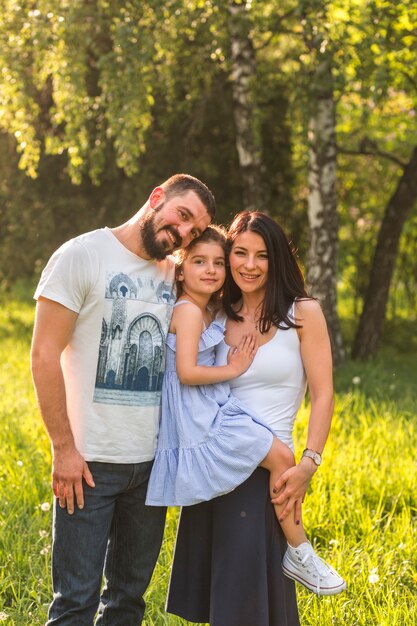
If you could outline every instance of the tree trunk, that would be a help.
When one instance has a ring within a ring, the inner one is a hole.
[[[405,223],[417,199],[417,147],[415,147],[410,159],[385,210],[372,263],[369,283],[365,297],[363,308],[353,346],[352,353],[353,358],[365,359],[374,357],[377,353],[385,319],[389,290],[398,252],[401,234]]]
[[[320,300],[327,322],[332,345],[334,364],[340,364],[344,360],[345,354],[337,310],[338,237],[338,223],[336,181],[336,165],[335,106],[333,94],[332,59],[331,52],[320,53],[317,66],[310,85],[310,93],[312,108],[309,120],[309,175],[308,215],[310,231],[310,244],[308,252],[307,275],[307,282],[312,295]]]
[[[244,205],[244,210],[261,210],[265,213],[269,213],[263,189],[261,174],[261,157],[259,148],[256,141],[253,125],[254,116],[251,95],[251,84],[255,79],[255,53],[250,35],[250,22],[247,15],[248,9],[245,3],[229,2],[229,28],[231,43],[231,56],[232,68],[231,77],[234,106],[234,115],[236,134],[236,145],[241,173]]]

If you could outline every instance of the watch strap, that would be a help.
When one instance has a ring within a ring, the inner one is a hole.
[[[314,463],[318,466],[320,466],[322,461],[322,457],[320,453],[316,451],[307,448],[302,452],[302,457],[307,457],[312,459]]]

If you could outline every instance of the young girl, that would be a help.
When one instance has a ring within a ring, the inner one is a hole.
[[[174,311],[167,340],[167,360],[162,392],[162,413],[157,451],[149,483],[146,505],[192,505],[229,492],[246,480],[259,465],[269,470],[271,497],[276,497],[275,484],[286,469],[294,465],[294,457],[290,449],[276,437],[268,427],[230,393],[228,381],[239,376],[248,369],[256,353],[257,347],[252,336],[245,336],[236,347],[230,349],[226,366],[215,366],[216,348],[224,340],[224,319],[217,315],[221,290],[225,279],[225,233],[220,227],[210,226],[181,253],[177,270],[178,298]],[[290,516],[279,520],[285,505],[275,504],[275,511],[291,550],[304,546],[308,553],[308,568],[303,555],[287,572],[284,564],[284,572],[318,594],[331,595],[343,591],[346,587],[344,580],[317,556],[308,542],[300,519]]]

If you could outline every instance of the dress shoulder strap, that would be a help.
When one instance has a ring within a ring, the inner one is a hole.
[[[176,307],[186,303],[193,304],[195,307],[196,305],[190,301],[183,299],[184,300],[180,300],[175,303],[173,308],[177,308]],[[202,323],[203,327],[203,330],[206,330],[207,327],[203,319]]]
[[[290,309],[290,315],[293,321],[295,322],[295,306],[297,301],[297,297],[293,302]]]
[[[217,322],[220,324],[225,328],[226,323],[227,321],[227,317],[226,313],[222,310],[216,313],[215,320]]]
[[[181,305],[182,304],[188,303],[193,304],[191,301],[185,300],[179,300],[174,304],[174,308]]]

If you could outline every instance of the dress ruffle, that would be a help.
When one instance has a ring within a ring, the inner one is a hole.
[[[202,333],[199,340],[199,344],[198,348],[199,352],[217,346],[224,338],[224,334],[225,330],[224,323],[221,319],[214,319],[211,323]],[[166,345],[176,353],[176,334],[169,333],[166,340]]]
[[[216,496],[225,494],[233,490],[239,484],[248,478],[267,454],[272,444],[273,434],[261,421],[254,429],[255,423],[232,397],[218,412],[215,431],[210,433],[204,443],[188,447],[180,446],[173,448],[158,448],[149,484],[146,504],[151,505],[186,506],[209,500]],[[253,433],[257,434],[255,445]]]

